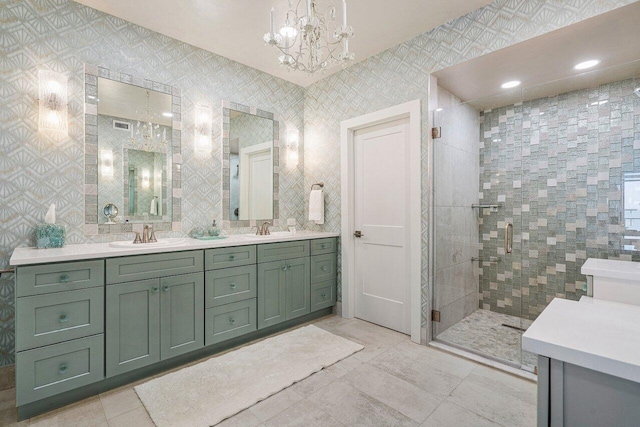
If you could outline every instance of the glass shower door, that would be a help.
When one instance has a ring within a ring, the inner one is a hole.
[[[438,87],[438,104],[432,111],[433,125],[440,130],[440,137],[433,140],[434,224],[433,300],[434,318],[432,333],[435,340],[519,367],[521,363],[521,336],[522,330],[521,309],[522,287],[521,263],[522,181],[522,147],[514,142],[522,131],[522,124],[515,111],[522,107],[520,90],[510,91],[498,97],[462,102],[444,88]]]

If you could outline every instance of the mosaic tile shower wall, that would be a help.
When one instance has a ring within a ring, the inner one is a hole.
[[[188,231],[194,226],[209,224],[213,218],[222,219],[221,103],[223,99],[259,107],[279,115],[283,126],[297,127],[303,135],[304,88],[214,54],[194,47],[69,0],[0,0],[0,84],[3,101],[0,106],[0,225],[0,267],[6,267],[14,247],[31,245],[34,225],[42,220],[49,204],[56,201],[59,220],[67,224],[68,243],[109,240],[119,236],[101,235],[88,238],[84,235],[84,64],[88,63],[179,87],[182,93],[182,217],[182,229]],[[50,69],[65,74],[69,80],[69,137],[59,141],[37,132],[38,97],[38,69]],[[295,218],[302,224],[304,208],[303,169],[304,161],[302,151],[297,168],[283,168],[280,174],[280,213],[283,218]],[[0,280],[0,366],[13,363],[14,277],[4,274]],[[193,151],[194,109],[195,104],[211,105],[214,114],[213,153],[202,157]]]
[[[305,189],[315,182],[324,181],[327,200],[324,227],[308,223],[307,228],[340,231],[340,122],[344,120],[417,99],[422,100],[422,246],[423,250],[422,269],[422,294],[421,298],[423,326],[427,326],[431,291],[429,283],[428,248],[429,243],[428,226],[428,203],[431,184],[429,177],[427,95],[430,73],[603,13],[634,2],[627,0],[574,0],[560,1],[538,0],[498,0],[486,6],[425,33],[326,78],[307,88],[305,99]],[[338,296],[342,292],[338,284]]]
[[[636,182],[640,171],[640,98],[632,93],[640,84],[639,78],[486,111],[481,113],[480,188],[480,204],[499,203],[504,206],[495,212],[484,211],[480,225],[480,258],[501,257],[502,261],[496,264],[482,266],[480,278],[480,308],[534,320],[554,297],[577,300],[582,296],[586,278],[578,272],[585,260],[590,257],[640,261],[640,252],[633,250],[633,237],[638,236],[640,227],[629,218],[638,208],[640,197],[622,193],[626,182]],[[514,249],[511,255],[504,255],[502,231],[506,221],[514,223]]]

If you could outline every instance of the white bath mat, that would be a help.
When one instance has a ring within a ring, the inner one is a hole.
[[[155,423],[158,427],[179,426],[199,427],[212,426],[305,378],[361,350],[363,346],[313,326],[309,325],[239,349],[149,381],[136,387],[135,390]]]

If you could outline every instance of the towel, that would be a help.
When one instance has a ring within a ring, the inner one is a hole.
[[[309,205],[309,221],[315,221],[316,224],[324,224],[324,194],[323,190],[312,190],[310,194]]]
[[[157,215],[158,213],[158,202],[157,198],[154,197],[151,201],[150,208],[150,215]]]

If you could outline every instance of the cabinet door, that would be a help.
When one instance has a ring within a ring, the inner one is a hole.
[[[285,261],[286,267],[286,320],[288,320],[310,313],[310,259],[307,257]]]
[[[161,323],[160,327],[161,335],[161,360],[193,351],[204,346],[204,274],[199,272],[194,274],[183,275],[160,278],[161,294]]]
[[[285,310],[286,300],[285,296],[286,290],[285,280],[286,270],[286,266],[285,262],[279,261],[270,263],[258,264],[258,329],[260,329],[280,323],[286,320],[286,314]]]
[[[143,367],[156,362],[160,361],[160,288],[158,279],[151,279],[142,281],[106,286],[106,376],[110,377]]]

